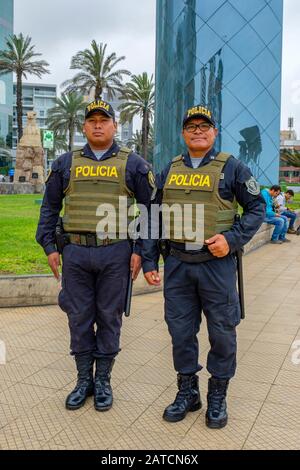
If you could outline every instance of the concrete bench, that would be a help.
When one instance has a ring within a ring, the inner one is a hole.
[[[12,276],[0,276],[0,307],[36,306],[41,305],[52,305],[57,304],[58,295],[60,287],[53,275],[32,275]],[[156,287],[148,286],[142,274],[140,274],[133,287],[133,295],[138,295],[147,293],[151,293],[162,290]]]
[[[249,243],[245,245],[245,254],[253,250],[258,248],[263,245],[269,242],[271,239],[272,234],[274,229],[274,225],[263,223],[259,230],[258,231]],[[296,228],[300,223],[300,208],[295,211],[297,214],[297,218],[295,224]]]
[[[255,235],[250,241],[250,242],[245,245],[244,249],[244,253],[246,254],[256,249],[269,242],[271,238],[274,227],[275,226],[265,223],[264,222],[258,231]]]

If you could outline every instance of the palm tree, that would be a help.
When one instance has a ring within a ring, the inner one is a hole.
[[[23,77],[27,80],[27,74],[37,76],[39,79],[44,74],[50,73],[46,67],[50,64],[43,60],[33,60],[36,56],[41,56],[41,54],[34,51],[35,46],[31,44],[31,37],[27,36],[25,38],[21,32],[18,36],[14,34],[7,39],[6,42],[7,50],[0,50],[0,75],[5,75],[3,74],[14,72],[16,75],[17,87],[16,85],[17,110],[18,140],[20,140],[23,134],[22,121],[23,108],[22,105],[22,81]]]
[[[148,150],[148,139],[150,130],[151,122],[153,118],[154,110],[154,88],[153,75],[149,78],[146,72],[140,75],[132,75],[131,82],[127,83],[121,93],[121,98],[124,102],[118,107],[121,112],[120,117],[121,124],[128,121],[132,122],[134,116],[139,115],[142,119],[142,147],[141,152],[143,157],[147,160]]]
[[[140,153],[141,153],[142,143],[142,131],[138,130],[136,130],[133,134],[131,139],[127,141],[127,146],[135,151],[135,152]]]
[[[117,91],[122,87],[122,81],[123,75],[131,75],[129,71],[124,69],[113,70],[117,64],[125,59],[125,56],[117,57],[114,52],[106,56],[106,52],[107,44],[99,43],[98,45],[94,39],[91,44],[91,49],[87,49],[80,51],[72,57],[70,69],[79,69],[80,71],[72,79],[64,81],[61,87],[66,87],[65,92],[67,93],[77,91],[83,95],[88,94],[94,89],[94,99],[101,99],[104,87],[107,90],[109,99],[112,99]]]
[[[142,145],[142,131],[136,130],[131,139],[127,142],[128,147],[132,149],[137,153],[141,153]],[[154,141],[154,131],[153,126],[151,123],[149,132],[148,141],[147,153],[149,162],[152,163],[153,159]]]
[[[54,150],[54,155],[56,155],[59,153],[68,151],[68,144],[64,135],[60,134],[57,132],[55,132],[54,135],[54,147],[53,152]]]
[[[300,152],[296,150],[284,149],[282,149],[280,153],[281,165],[285,165],[289,166],[300,167]]]
[[[67,94],[63,93],[60,98],[56,98],[56,103],[54,107],[48,110],[47,125],[57,136],[68,136],[68,150],[71,151],[73,147],[75,133],[76,131],[81,132],[84,121],[84,112],[86,105],[82,96],[75,93]]]

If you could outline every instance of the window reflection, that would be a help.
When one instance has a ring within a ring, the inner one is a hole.
[[[243,161],[251,170],[253,174],[256,178],[259,177],[260,171],[259,158],[261,154],[262,150],[262,145],[260,131],[258,126],[253,126],[241,130],[240,133],[244,140],[239,142],[240,150],[239,155],[239,159]]]
[[[280,104],[281,41],[282,31],[282,0],[274,0],[268,3],[257,0],[250,2],[230,0],[157,0],[156,117],[155,127],[156,143],[154,162],[156,171],[162,169],[171,158],[179,154],[184,148],[181,136],[182,116],[187,108],[200,102],[211,107],[219,128],[219,134],[216,144],[218,150],[228,151],[248,164],[253,172],[264,185],[278,181],[279,153]],[[225,26],[223,11],[235,10]]]

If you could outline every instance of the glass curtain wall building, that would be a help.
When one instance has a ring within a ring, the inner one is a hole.
[[[157,0],[156,89],[156,120],[155,124],[156,142],[154,162],[156,170],[162,169],[168,161],[183,150],[183,142],[181,137],[182,117],[187,108],[200,103],[208,105],[213,111],[220,131],[216,144],[218,150],[227,151],[246,163],[261,183],[267,185],[278,181],[279,169],[282,37],[283,0],[200,0]]]
[[[3,169],[11,165],[11,159],[10,150],[12,146],[13,95],[13,75],[12,74],[0,75],[0,172],[2,172],[1,168]],[[0,0],[0,49],[6,49],[6,38],[13,33],[13,11],[14,9],[13,0]]]

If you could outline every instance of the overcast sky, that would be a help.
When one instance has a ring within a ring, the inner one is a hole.
[[[92,39],[108,44],[108,51],[115,52],[118,56],[125,55],[126,59],[120,66],[128,69],[133,73],[139,74],[143,72],[154,73],[155,61],[155,0],[31,0],[15,0],[15,33],[22,32],[31,36],[38,52],[43,52],[43,57],[50,63],[51,75],[43,77],[43,82],[60,85],[65,79],[70,78],[74,75],[74,71],[69,70],[70,58],[78,51],[89,47]],[[299,54],[300,32],[300,0],[284,0],[283,70],[282,77],[282,127],[286,128],[288,116],[293,116],[295,120],[295,127],[300,139],[300,63]]]

